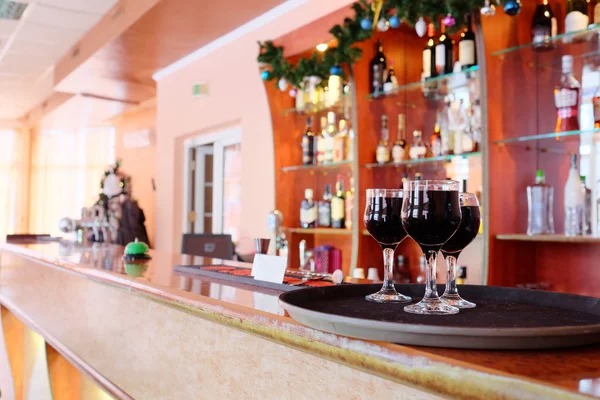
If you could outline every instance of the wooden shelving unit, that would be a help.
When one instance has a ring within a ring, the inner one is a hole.
[[[557,243],[572,243],[595,244],[600,244],[600,237],[582,236],[568,236],[557,234],[537,235],[515,234],[500,234],[495,236],[496,240],[509,241],[538,242]]]

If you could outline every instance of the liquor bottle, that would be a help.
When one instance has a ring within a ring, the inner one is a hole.
[[[354,198],[355,191],[354,182],[354,178],[350,176],[350,189],[346,191],[345,196],[345,228],[351,231],[352,227],[352,214]]]
[[[313,164],[316,160],[314,153],[315,143],[315,135],[311,128],[312,122],[310,116],[307,119],[305,132],[302,137],[302,142],[301,142],[303,154],[303,164],[308,165]]]
[[[390,160],[389,137],[388,118],[384,114],[381,118],[381,138],[378,145],[376,149],[376,159],[377,163],[382,164],[388,163]]]
[[[430,138],[430,142],[431,156],[433,157],[437,157],[442,155],[442,145],[439,125],[436,123],[434,128],[434,132],[432,134]]]
[[[589,23],[589,12],[588,8],[589,6],[587,0],[567,0],[566,10],[565,27],[565,33],[573,32],[583,30],[587,28]]]
[[[407,144],[405,138],[405,131],[406,127],[404,114],[399,114],[398,117],[397,135],[397,139],[392,149],[392,158],[394,163],[399,163],[406,159],[406,150]]]
[[[456,280],[456,284],[460,284],[461,285],[465,284],[467,277],[467,267],[465,266],[459,266],[457,272]]]
[[[441,26],[441,34],[438,40],[435,50],[436,70],[438,74],[445,74],[452,73],[453,69],[453,46],[452,39],[445,32],[445,25],[442,21]]]
[[[586,176],[580,176],[581,181],[582,193],[584,201],[582,217],[583,217],[582,230],[583,235],[592,235],[592,191],[586,187]]]
[[[422,54],[423,72],[422,77],[426,79],[437,75],[436,70],[436,57],[435,32],[433,23],[429,23],[427,30],[428,37],[426,46],[423,50]]]
[[[580,84],[575,78],[572,73],[573,69],[573,57],[570,55],[564,55],[562,58],[562,73],[560,85],[554,89],[555,104],[557,111],[557,117],[556,121],[555,132],[579,130],[579,104]]]
[[[594,7],[593,23],[595,24],[599,24],[600,22],[600,0],[596,0],[596,3]]]
[[[553,211],[553,196],[554,192],[552,186],[545,183],[545,178],[543,170],[536,170],[535,184],[527,187],[528,217],[527,235],[546,234],[554,234]]]
[[[389,65],[390,67],[388,71],[387,77],[383,85],[383,92],[387,94],[392,92],[399,87],[398,82],[393,65],[393,60],[389,60]]]
[[[542,0],[542,3],[537,5],[532,21],[531,30],[533,46],[534,50],[539,51],[550,50],[554,48],[554,44],[550,39],[557,35],[557,21],[547,0]]]
[[[305,199],[301,202],[300,218],[301,228],[313,228],[316,226],[317,216],[317,206],[313,199],[313,189],[305,189]]]
[[[325,145],[326,145],[325,141],[327,122],[326,116],[322,116],[320,122],[320,134],[316,135],[315,141],[316,151],[316,158],[317,164],[323,164],[325,157]]]
[[[328,79],[327,90],[325,100],[325,106],[330,107],[336,105],[340,100],[343,93],[343,89],[342,80],[341,76],[331,74]]]
[[[331,201],[332,197],[331,190],[331,186],[326,183],[322,201],[319,202],[318,209],[318,227],[331,227]]]
[[[370,81],[370,93],[379,94],[383,90],[384,78],[384,73],[387,68],[386,58],[383,52],[383,39],[378,39],[376,46],[376,52],[370,63],[370,69],[369,73]]]
[[[428,154],[428,149],[426,143],[422,139],[422,132],[419,130],[415,130],[413,133],[413,142],[411,146],[409,151],[409,155],[410,159],[415,159],[426,158]]]
[[[336,116],[334,112],[327,112],[327,124],[326,131],[324,135],[324,163],[332,163],[334,159],[334,147],[335,137],[337,133]]]
[[[339,122],[339,127],[337,132],[334,137],[333,156],[333,162],[340,162],[344,160],[346,155],[346,149],[348,141],[348,133],[347,124],[346,120],[342,119]]]
[[[577,166],[577,154],[572,154],[570,160],[570,168],[568,178],[564,190],[565,224],[565,236],[576,236],[582,234],[584,198],[582,190],[580,177]]]
[[[338,176],[336,183],[336,191],[335,195],[331,198],[331,226],[337,229],[341,229],[345,227],[345,195],[343,186],[343,182],[341,176]]]
[[[423,180],[423,176],[422,173],[418,172],[416,174],[415,172],[415,176],[414,180],[416,181],[420,181]]]
[[[409,177],[408,173],[404,172],[401,181],[401,188],[407,187],[406,185],[409,181]]]
[[[476,47],[475,36],[471,28],[471,16],[467,14],[467,23],[464,31],[460,33],[461,38],[459,41],[459,61],[463,70],[477,65]]]

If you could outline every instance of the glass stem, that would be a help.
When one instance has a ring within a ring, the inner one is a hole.
[[[395,290],[393,278],[393,266],[394,248],[383,247],[384,269],[384,275],[383,290]]]
[[[457,261],[457,257],[448,254],[445,258],[447,270],[446,285],[444,295],[457,295],[458,293],[456,285]]]
[[[424,300],[436,300],[440,298],[437,291],[436,274],[436,269],[437,251],[432,250],[428,250],[425,252],[426,260],[426,288],[425,293]]]

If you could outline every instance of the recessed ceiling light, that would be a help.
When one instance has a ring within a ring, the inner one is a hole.
[[[316,48],[319,52],[323,52],[327,50],[328,48],[328,44],[325,43],[321,43],[317,45]]]

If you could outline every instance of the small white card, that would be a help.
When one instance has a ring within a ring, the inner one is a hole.
[[[287,264],[287,257],[278,256],[261,254],[256,254],[254,258],[252,273],[254,279],[282,284]]]

